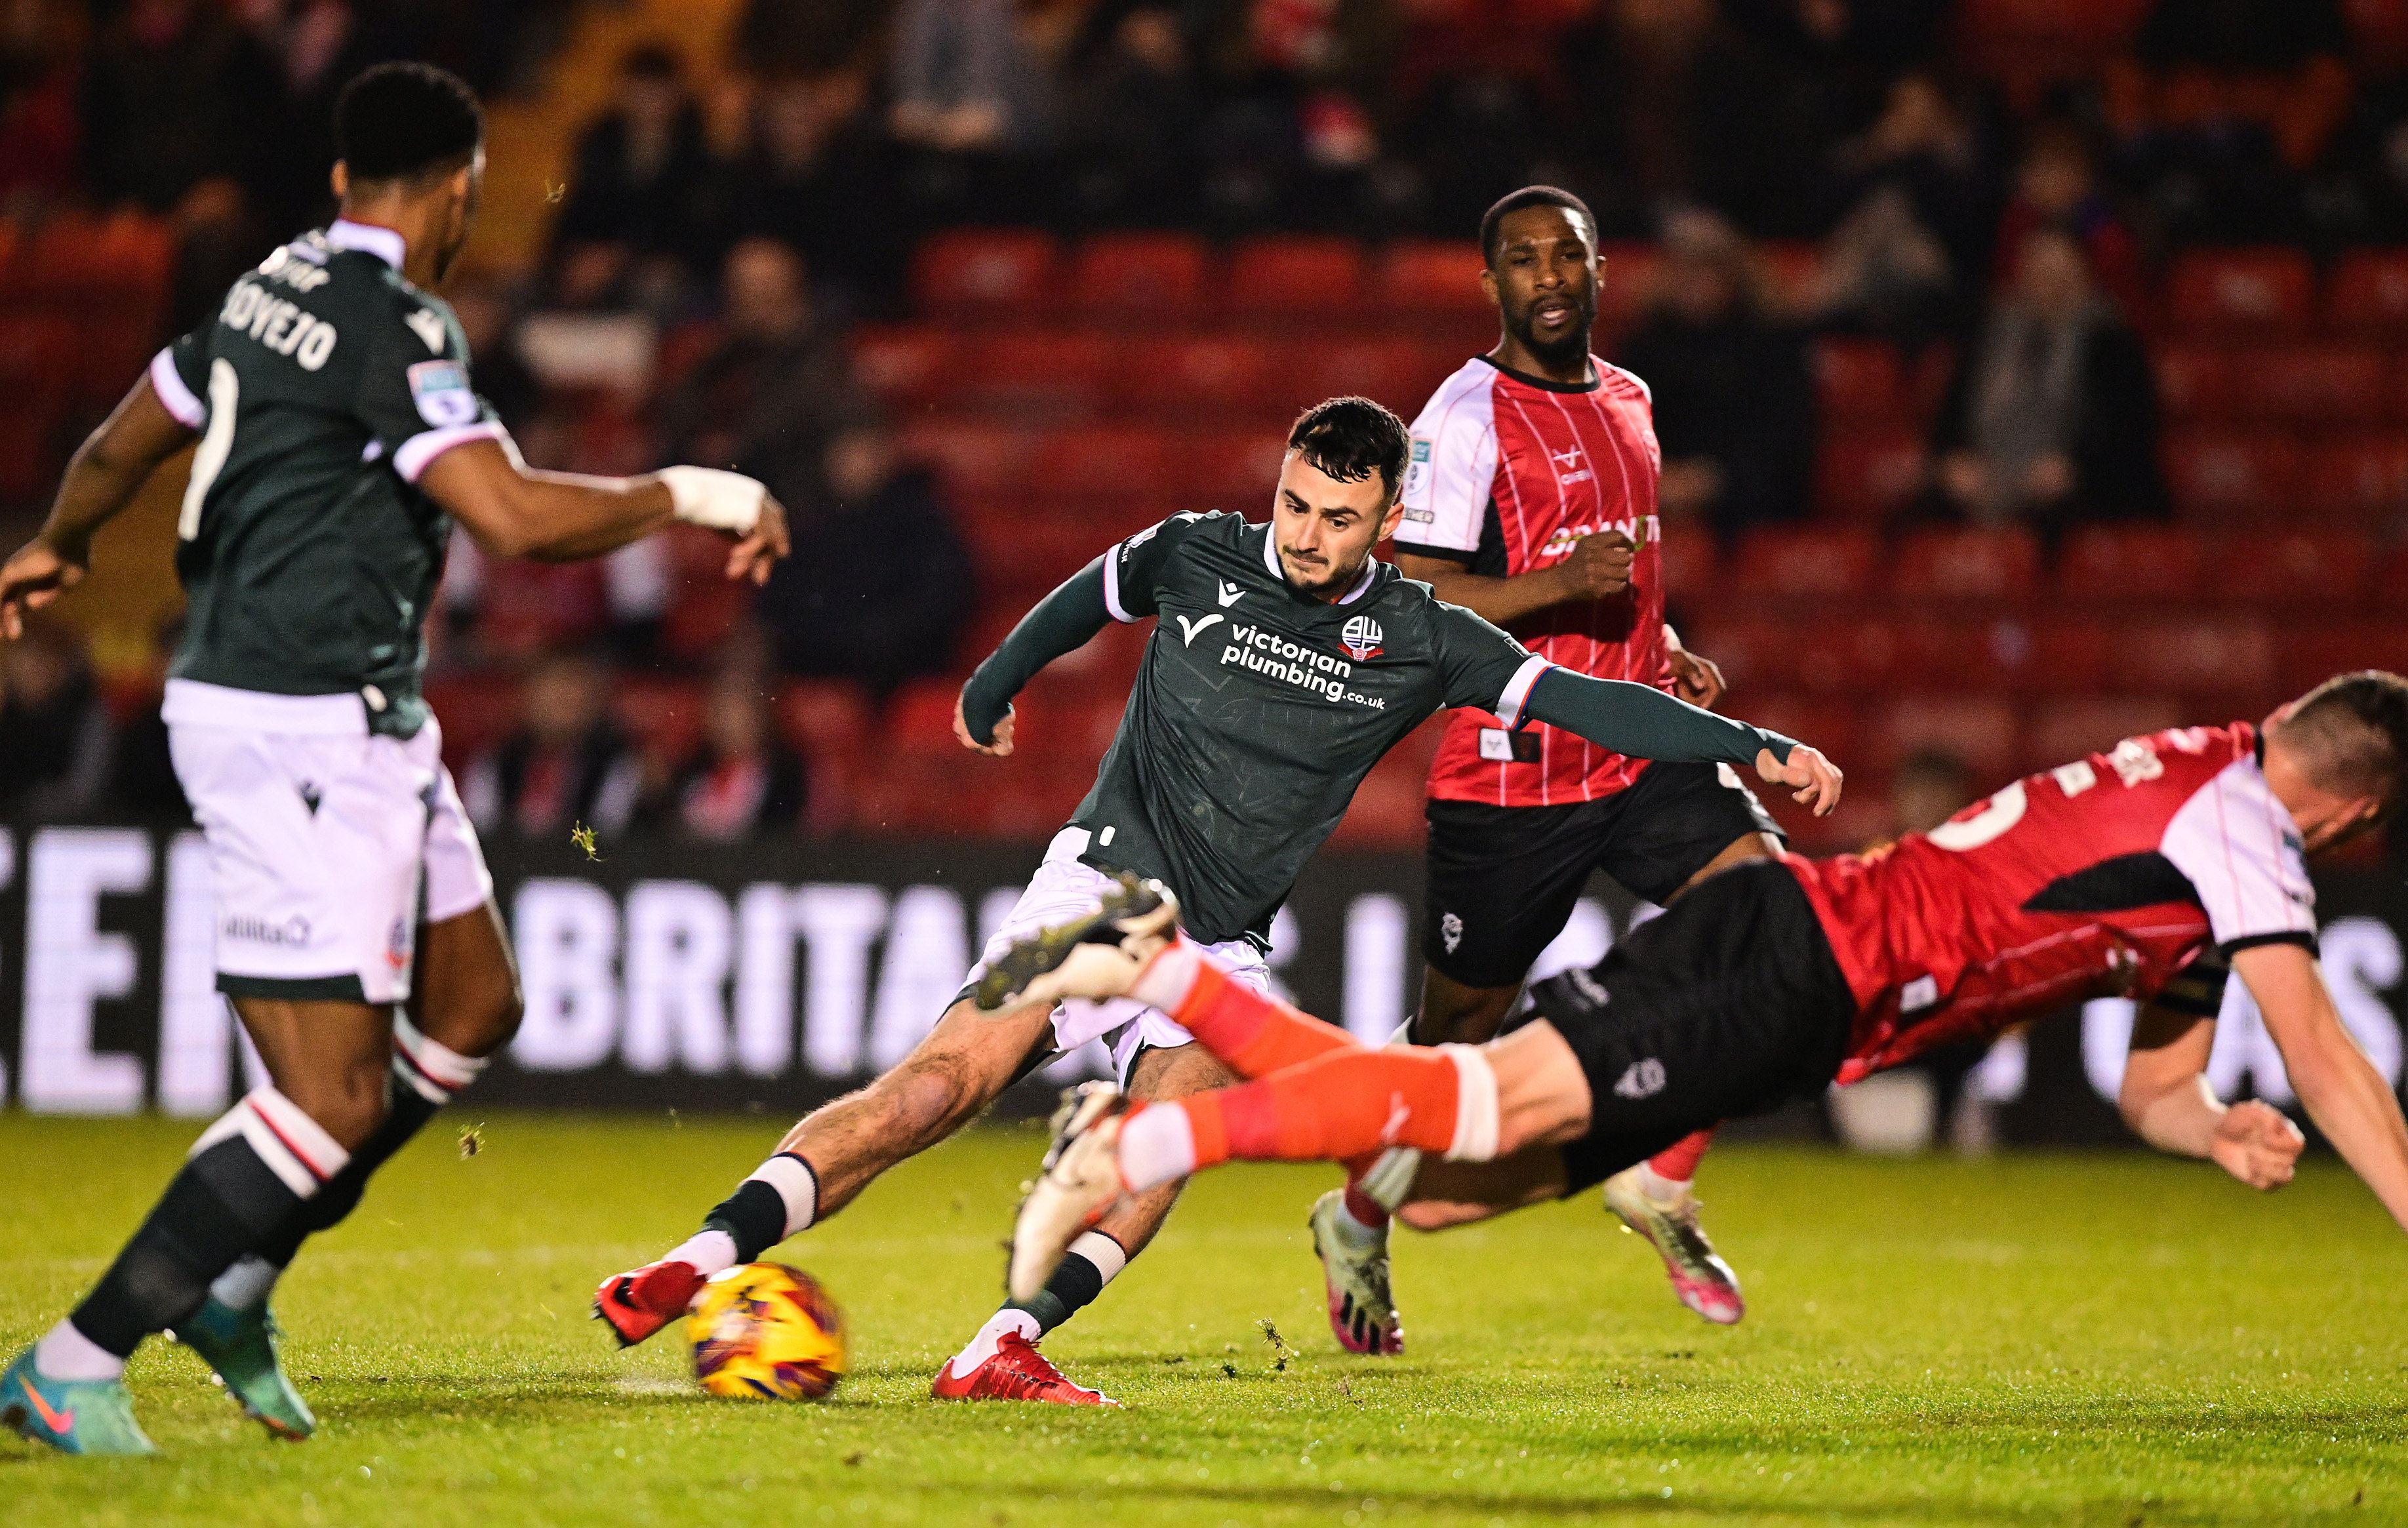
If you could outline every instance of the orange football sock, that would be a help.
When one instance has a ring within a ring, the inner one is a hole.
[[[1437,1050],[1369,1050],[1349,1042],[1341,1050],[1234,1087],[1208,1092],[1175,1101],[1188,1115],[1197,1168],[1228,1160],[1318,1161],[1354,1159],[1397,1145],[1445,1153],[1455,1142],[1459,1084],[1455,1057]]]
[[[1241,1077],[1254,1078],[1312,1061],[1334,1050],[1365,1049],[1350,1034],[1231,979],[1211,960],[1199,961],[1192,987],[1169,1016]]]

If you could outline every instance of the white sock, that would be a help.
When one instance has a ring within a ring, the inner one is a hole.
[[[126,1362],[98,1346],[63,1318],[37,1343],[35,1349],[35,1367],[44,1378],[64,1381],[107,1381],[122,1378]]]
[[[1154,957],[1131,987],[1129,995],[1167,1015],[1172,1013],[1190,995],[1204,959],[1198,948],[1182,936]]]
[[[782,1152],[768,1159],[750,1176],[750,1180],[765,1182],[777,1192],[785,1208],[785,1236],[793,1236],[815,1222],[819,1192],[814,1171],[798,1157]]]
[[[489,1064],[489,1059],[467,1057],[423,1035],[405,1015],[396,1011],[394,1026],[394,1048],[392,1067],[397,1079],[439,1107],[475,1080]]]
[[[1017,1335],[1033,1343],[1042,1335],[1041,1328],[1035,1316],[1025,1310],[1006,1307],[993,1315],[952,1362],[952,1371],[956,1376],[966,1375],[993,1357],[1000,1340],[1006,1335]]]
[[[1659,1204],[1674,1202],[1684,1197],[1691,1188],[1691,1180],[1676,1180],[1666,1178],[1656,1171],[1651,1163],[1643,1162],[1636,1167],[1637,1182],[1647,1198]]]
[[[210,1286],[210,1296],[220,1304],[236,1311],[256,1308],[267,1298],[283,1270],[256,1256],[246,1254],[226,1269]]]
[[[663,1256],[661,1261],[685,1263],[708,1278],[733,1266],[737,1258],[737,1244],[727,1232],[708,1227]]]
[[[1196,1151],[1190,1121],[1185,1110],[1173,1104],[1157,1104],[1138,1109],[1123,1123],[1118,1143],[1118,1164],[1125,1187],[1132,1193],[1191,1175],[1196,1170]]]

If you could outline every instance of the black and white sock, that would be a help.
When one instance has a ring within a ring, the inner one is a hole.
[[[42,1341],[35,1362],[43,1374],[61,1378],[115,1378],[141,1339],[190,1317],[207,1298],[210,1283],[240,1256],[281,1229],[350,1163],[351,1155],[300,1108],[271,1087],[255,1090],[203,1133],[157,1205],[85,1300]]]
[[[387,1116],[378,1129],[351,1153],[349,1163],[298,1213],[292,1223],[234,1264],[211,1285],[210,1297],[232,1309],[249,1309],[264,1302],[308,1236],[338,1224],[359,1205],[369,1178],[448,1103],[486,1069],[487,1059],[466,1057],[423,1035],[406,1016],[396,1014]]]
[[[796,1153],[781,1152],[770,1158],[708,1215],[700,1232],[663,1256],[662,1262],[684,1262],[708,1277],[734,1266],[753,1262],[770,1248],[816,1222],[818,1188],[815,1171]]]
[[[953,1374],[966,1374],[992,1357],[1001,1337],[1015,1334],[1033,1343],[1062,1323],[1100,1294],[1103,1288],[1127,1264],[1127,1254],[1114,1240],[1099,1232],[1087,1231],[1073,1241],[1043,1291],[1025,1304],[1007,1304],[994,1315],[953,1362]]]

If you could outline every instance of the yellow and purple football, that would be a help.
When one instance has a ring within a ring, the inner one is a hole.
[[[717,1396],[744,1399],[810,1400],[826,1396],[848,1369],[841,1319],[834,1303],[814,1278],[791,1265],[759,1262],[725,1270],[707,1281],[690,1305],[686,1325],[695,1376],[704,1391]]]

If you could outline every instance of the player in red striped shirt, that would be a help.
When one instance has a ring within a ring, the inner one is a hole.
[[[1416,419],[1395,554],[1401,571],[1506,629],[1546,659],[1582,674],[1647,683],[1712,707],[1724,687],[1713,664],[1684,650],[1667,621],[1656,489],[1662,462],[1645,381],[1589,353],[1601,273],[1592,215],[1576,195],[1537,185],[1504,197],[1483,218],[1484,287],[1500,310],[1500,340],[1448,378]],[[1513,732],[1496,719],[1463,711],[1451,718],[1429,779],[1424,996],[1411,1036],[1422,1044],[1483,1042],[1498,1032],[1535,959],[1562,931],[1591,873],[1601,869],[1634,894],[1662,905],[1711,870],[1779,852],[1779,831],[1732,771],[1626,758],[1544,725]],[[1737,1279],[1698,1232],[1689,1180],[1709,1136],[1702,1133],[1609,1183],[1607,1205],[1660,1250],[1682,1303],[1714,1322],[1736,1322],[1744,1311]],[[1388,1285],[1383,1217],[1367,1194],[1330,1194],[1315,1207],[1312,1226],[1324,1261],[1333,1329],[1350,1350],[1398,1352],[1402,1339]]]
[[[1742,864],[1718,874],[1616,946],[1599,965],[1537,983],[1532,1019],[1489,1045],[1377,1050],[1223,978],[1211,957],[1169,932],[1164,900],[1135,885],[1123,892],[1116,943],[1082,946],[1029,991],[1088,999],[1129,994],[1160,1007],[1251,1082],[1134,1109],[1101,1084],[1085,1092],[1021,1214],[1010,1278],[1042,1278],[1088,1211],[1225,1160],[1340,1160],[1401,1145],[1438,1156],[1387,1195],[1410,1223],[1429,1230],[1580,1191],[1703,1124],[1758,1112],[1894,1065],[1939,1043],[1985,1036],[2095,996],[2127,996],[2141,1004],[2118,1104],[2132,1129],[2159,1150],[2209,1160],[2259,1190],[2289,1181],[2304,1135],[2265,1102],[2222,1105],[2204,1079],[2225,983],[2236,972],[2249,990],[2306,1113],[2396,1221],[2408,1227],[2408,1126],[2391,1085],[2349,1036],[2317,965],[2314,889],[2305,860],[2397,815],[2408,789],[2408,678],[2370,671],[2340,676],[2276,711],[2265,723],[2171,729],[2019,780],[1935,829],[1872,854]]]

